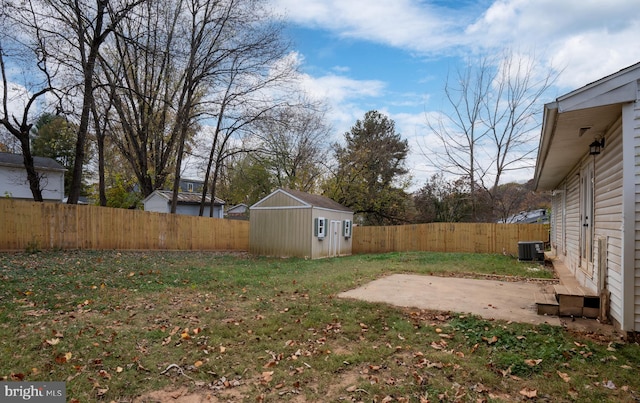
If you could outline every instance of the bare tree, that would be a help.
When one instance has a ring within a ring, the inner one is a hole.
[[[470,61],[465,70],[457,72],[455,79],[448,78],[445,87],[445,97],[451,112],[444,112],[438,119],[427,119],[427,123],[436,140],[436,147],[422,145],[422,153],[429,163],[444,173],[469,179],[472,204],[472,220],[477,220],[477,192],[484,192],[493,203],[501,180],[506,172],[531,168],[535,160],[537,130],[540,126],[539,115],[542,110],[539,104],[541,97],[553,83],[556,76],[551,72],[539,76],[534,57],[524,58],[508,52],[496,62],[484,57],[476,63]]]
[[[81,91],[81,104],[76,143],[76,151],[75,162],[68,200],[69,204],[76,204],[80,195],[84,162],[86,158],[87,142],[94,95],[93,94],[94,76],[100,49],[118,24],[134,9],[145,0],[122,0],[116,1],[100,0],[88,1],[66,0],[32,0],[39,12],[37,23],[40,30],[55,38],[56,45],[55,54],[58,61],[81,75],[80,85]]]
[[[181,134],[177,117],[179,113],[185,114],[185,93],[188,89],[184,80],[184,53],[179,36],[184,1],[177,0],[170,2],[148,2],[131,18],[122,23],[112,41],[107,45],[100,59],[101,72],[103,83],[101,101],[113,107],[113,114],[107,126],[114,143],[132,168],[144,197],[165,185],[175,163],[176,148]]]
[[[3,10],[0,27],[3,31],[0,35],[0,72],[2,80],[2,109],[0,117],[0,125],[6,129],[19,143],[30,189],[35,201],[42,202],[43,178],[35,169],[30,140],[31,129],[39,114],[34,110],[37,104],[47,94],[54,91],[52,80],[55,74],[49,69],[45,38],[35,29],[29,39],[8,36],[10,33],[19,28],[18,19],[8,18],[15,10],[11,7],[11,13],[7,10]],[[14,56],[13,63],[22,64],[25,70],[30,70],[34,76],[41,78],[34,83],[27,79],[25,83],[33,88],[23,87],[23,90],[18,90],[19,94],[10,94],[10,86],[18,87],[9,76],[5,58]],[[18,97],[14,101],[22,104],[18,115],[11,112],[9,107],[13,97]],[[27,9],[23,16],[31,21],[35,15],[32,9]],[[8,42],[17,45],[10,50],[4,45]],[[6,4],[1,7],[10,8]],[[31,70],[35,66],[35,71]]]
[[[326,125],[323,108],[316,103],[301,102],[296,106],[289,106],[274,111],[269,119],[263,120],[259,126],[260,156],[265,167],[273,174],[277,186],[309,192],[314,191],[323,172],[323,164],[329,151],[329,144],[325,142],[329,136],[330,127]]]

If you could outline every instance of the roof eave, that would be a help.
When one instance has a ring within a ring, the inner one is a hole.
[[[558,101],[549,103],[544,105],[543,124],[541,130],[541,136],[538,151],[537,161],[534,176],[534,190],[536,191],[549,189],[539,189],[541,176],[543,171],[555,130],[558,116]]]

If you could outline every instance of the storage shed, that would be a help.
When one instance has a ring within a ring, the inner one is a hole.
[[[352,250],[352,232],[353,214],[351,210],[328,198],[299,191],[286,189],[278,189],[250,207],[250,252],[258,255],[288,257],[292,256],[313,259],[346,255],[350,255]]]

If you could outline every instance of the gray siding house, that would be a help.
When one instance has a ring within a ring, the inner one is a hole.
[[[0,197],[7,197],[16,199],[33,200],[22,155],[18,154],[0,152]],[[41,177],[40,183],[42,190],[42,196],[45,201],[62,202],[64,198],[64,174],[66,170],[63,166],[53,159],[44,157],[34,157],[34,163],[36,170]]]
[[[621,330],[632,332],[640,331],[640,216],[640,102],[640,62],[562,96],[545,105],[543,124],[534,179],[537,191],[552,191],[551,233],[550,238],[552,252],[571,271],[582,287],[602,296],[609,296],[608,315]]]
[[[156,190],[143,200],[144,210],[153,212],[170,213],[171,209],[171,203],[173,192],[168,190]],[[201,194],[189,192],[179,192],[176,210],[176,214],[185,215],[198,216],[200,207],[201,198]],[[215,198],[214,203],[214,207],[213,218],[223,218],[225,201]],[[211,204],[211,198],[208,194],[205,199],[205,207],[204,216],[208,218]]]
[[[278,189],[250,207],[250,252],[259,255],[286,257],[292,256],[313,259],[346,255],[350,255],[352,250],[352,240],[351,236],[353,219],[353,211],[326,197],[288,189]]]

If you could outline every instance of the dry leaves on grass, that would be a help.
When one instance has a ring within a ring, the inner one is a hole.
[[[523,396],[530,399],[533,399],[537,397],[537,390],[532,389],[528,388],[523,388],[519,393]]]

